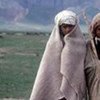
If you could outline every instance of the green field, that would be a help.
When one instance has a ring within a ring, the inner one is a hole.
[[[39,35],[19,35],[21,36],[15,35],[4,35],[3,38],[0,38],[0,98],[21,98],[28,99],[31,93],[31,92],[35,78],[40,61],[45,47],[46,43],[48,39],[48,36]]]

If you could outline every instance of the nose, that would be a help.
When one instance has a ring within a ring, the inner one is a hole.
[[[65,30],[67,32],[71,31],[73,29],[70,27],[66,27]]]

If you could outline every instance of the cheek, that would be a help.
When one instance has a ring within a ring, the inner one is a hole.
[[[97,30],[96,32],[99,36],[100,34],[100,30]]]
[[[67,29],[62,29],[62,33],[65,35],[69,33],[69,30]]]
[[[66,29],[67,32],[70,32],[74,29],[71,27]]]
[[[67,34],[68,33],[72,30],[69,28],[68,28],[64,30]]]
[[[97,32],[96,30],[96,34],[99,38],[100,36],[100,30],[98,30]]]

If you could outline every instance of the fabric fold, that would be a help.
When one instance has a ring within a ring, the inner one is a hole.
[[[66,36],[64,38],[65,45],[62,51],[61,58],[61,68],[60,72],[62,73],[66,80],[65,81],[69,80],[67,81],[69,82],[71,86],[79,97],[77,98],[82,98],[85,93],[86,86],[84,74],[84,58],[86,54],[86,50],[85,47],[86,49],[85,45],[86,47],[84,40],[82,36],[82,34],[80,34],[80,28],[79,30],[78,26],[76,26],[73,32]],[[62,82],[64,88],[65,86],[66,88],[66,82]],[[74,100],[74,97],[73,98]]]

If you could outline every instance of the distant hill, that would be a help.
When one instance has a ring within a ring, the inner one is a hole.
[[[82,16],[83,11],[85,11],[88,17],[89,21],[91,21],[91,20],[96,13],[100,12],[100,0],[95,0],[97,1],[91,0],[92,1],[82,0],[0,0],[0,25],[4,24],[7,25],[11,24],[12,26],[15,25],[17,24],[15,23],[27,24],[26,26],[28,25],[29,23],[29,25],[33,25],[33,26],[38,24],[39,25],[49,25],[47,26],[54,24],[54,16],[60,11],[64,9],[70,9],[77,13],[80,19],[80,24],[85,24],[84,20]],[[24,27],[26,28],[25,25],[23,27],[24,30]],[[6,30],[6,27],[5,28]]]

